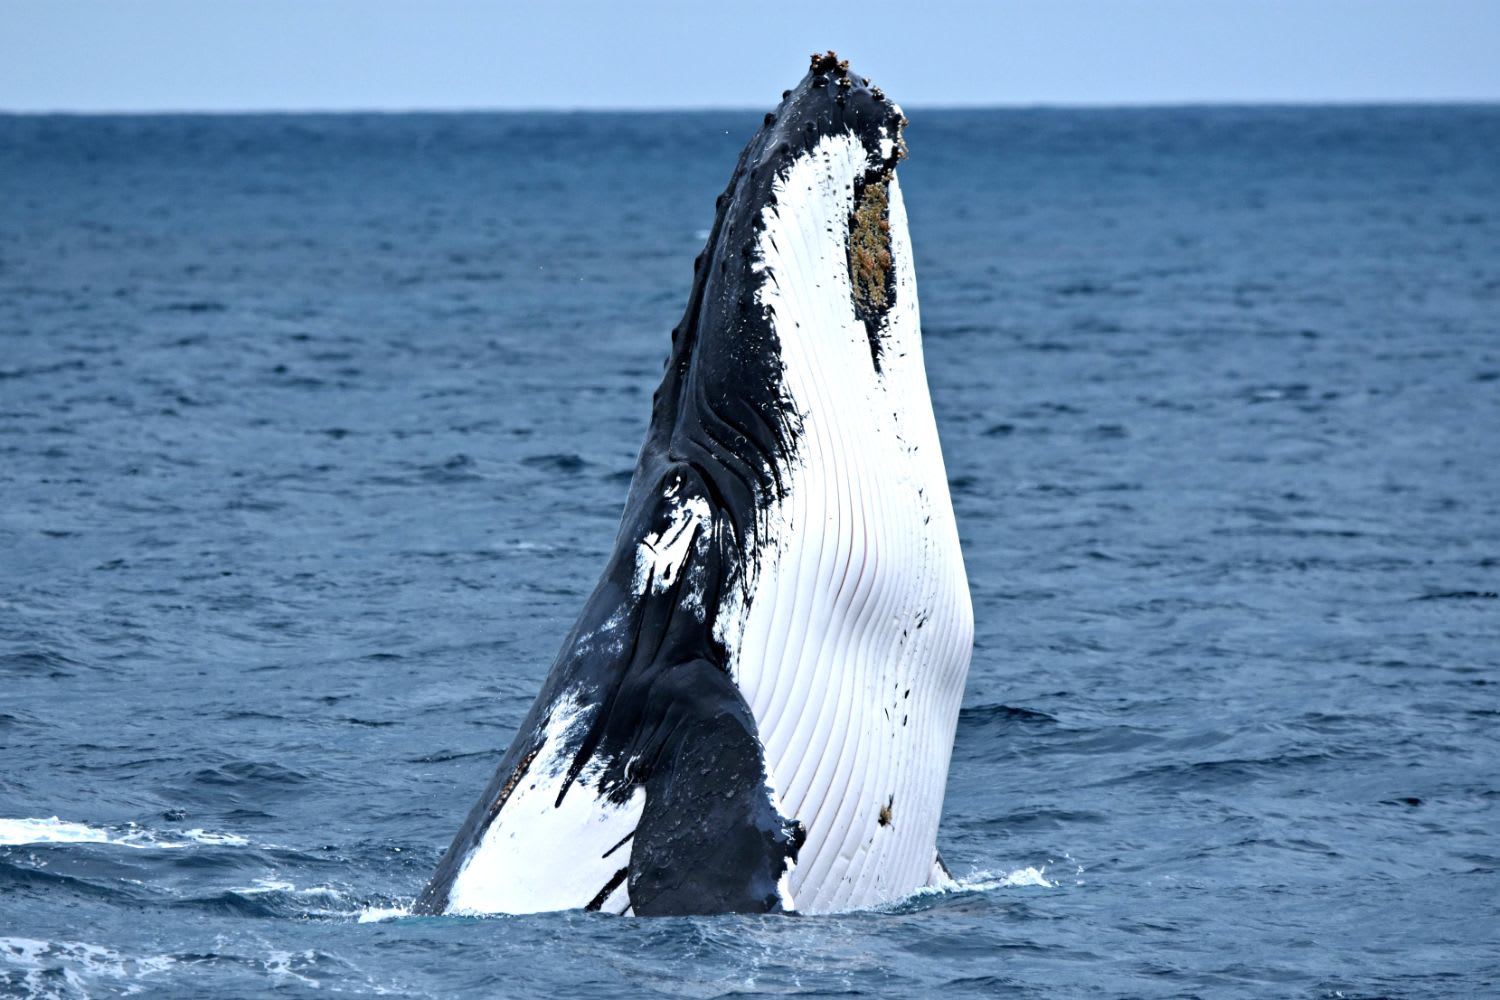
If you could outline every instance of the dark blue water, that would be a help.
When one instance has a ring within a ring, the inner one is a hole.
[[[576,913],[500,919],[370,919],[410,902],[488,777],[606,555],[665,352],[719,191],[758,114],[80,118],[0,118],[0,989],[25,996],[237,997],[335,992],[430,997],[818,995],[1075,997],[1481,997],[1500,991],[1500,107],[911,113],[911,158],[902,168],[922,291],[929,372],[973,588],[979,632],[939,844],[964,887],[878,912],[819,918],[621,919]]]

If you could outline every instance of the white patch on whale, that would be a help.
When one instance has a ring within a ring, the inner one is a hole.
[[[693,542],[700,528],[710,521],[711,514],[706,500],[697,495],[678,500],[672,509],[667,527],[659,533],[648,533],[639,544],[632,588],[635,596],[644,596],[649,585],[653,593],[663,593],[676,581],[691,550]]]
[[[860,139],[847,133],[826,137],[783,171],[774,188],[775,202],[763,209],[757,268],[768,276],[759,295],[780,340],[785,390],[801,423],[794,456],[782,471],[783,496],[762,512],[749,545],[746,585],[728,598],[717,620],[718,637],[729,651],[731,671],[752,710],[764,749],[774,802],[782,814],[802,821],[808,835],[787,886],[802,912],[823,912],[871,906],[903,897],[933,879],[936,836],[955,728],[972,646],[972,610],[923,363],[915,280],[903,199],[894,176],[887,182],[895,297],[881,325],[881,370],[876,370],[865,325],[854,311],[846,245],[857,181],[873,166]]]
[[[585,767],[558,804],[570,761],[570,753],[598,707],[581,703],[577,692],[569,689],[553,705],[539,749],[480,842],[465,861],[452,884],[447,911],[456,914],[533,913],[582,907],[596,896],[618,871],[629,866],[631,843],[620,844],[635,831],[645,806],[645,790],[637,787],[627,804],[616,806],[591,785],[598,772]],[[630,903],[623,881],[608,897],[602,910],[621,914]]]

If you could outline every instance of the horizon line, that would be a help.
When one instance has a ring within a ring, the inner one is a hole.
[[[717,105],[540,105],[522,106],[466,105],[254,107],[109,108],[87,109],[65,108],[0,108],[0,117],[92,117],[337,115],[594,114],[764,113],[764,105]],[[973,103],[953,102],[900,104],[904,109],[921,112],[1061,110],[1095,111],[1132,110],[1287,108],[1366,108],[1473,107],[1500,106],[1500,97],[1346,98],[1127,100],[1111,102],[1071,101],[1026,101]]]

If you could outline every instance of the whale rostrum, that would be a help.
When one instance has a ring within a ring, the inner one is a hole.
[[[906,153],[901,110],[831,53],[821,54],[746,146],[721,197],[659,388],[611,557],[503,759],[415,905],[417,913],[519,913],[578,908],[644,915],[856,909],[895,900],[943,876],[935,840],[974,629],[968,587],[923,365],[916,283],[897,165]]]

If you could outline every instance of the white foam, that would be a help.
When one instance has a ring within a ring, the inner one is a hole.
[[[234,834],[209,832],[200,828],[196,828],[181,832],[180,836],[186,837],[190,842],[213,846],[249,846],[250,842],[247,838]],[[174,844],[170,846],[184,846],[186,845]]]
[[[988,873],[978,873],[959,883],[959,889],[967,891],[987,891],[998,888],[1011,887],[1027,887],[1056,888],[1060,883],[1049,881],[1045,876],[1046,866],[1039,868],[1029,866],[998,876],[988,876]]]
[[[148,984],[141,981],[163,973],[176,964],[176,959],[166,955],[138,957],[127,956],[112,948],[76,941],[46,941],[17,937],[0,937],[0,968],[8,967],[20,972],[28,996],[38,998],[88,997],[101,994],[100,985],[109,985],[113,994],[120,985],[119,995],[131,995],[145,992]]]
[[[108,831],[83,824],[63,821],[57,816],[49,818],[24,818],[16,819],[0,818],[0,846],[15,846],[42,843],[110,843],[110,835]]]
[[[406,906],[386,907],[371,906],[360,911],[357,915],[357,922],[362,924],[379,922],[410,916],[410,905]]]
[[[48,818],[0,818],[0,846],[22,846],[36,844],[101,844],[136,849],[183,849],[198,844],[214,846],[249,846],[250,840],[234,834],[208,832],[200,828],[166,835],[131,823],[120,831],[62,820],[56,816]]]
[[[914,892],[909,898],[992,891],[1003,888],[1020,887],[1056,888],[1061,884],[1050,880],[1045,875],[1046,865],[1040,867],[1030,866],[1000,873],[984,870],[972,872],[960,879],[946,877]]]
[[[302,974],[298,969],[310,969],[315,966],[318,960],[318,953],[311,949],[294,952],[273,949],[269,951],[263,965],[265,972],[275,980],[292,980],[315,989],[321,985],[318,980]]]

